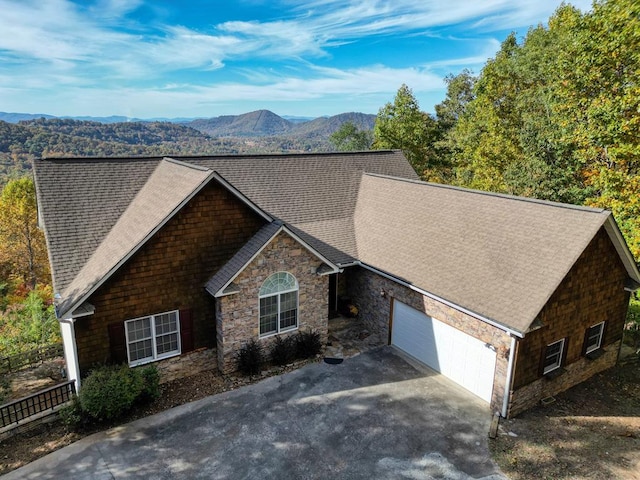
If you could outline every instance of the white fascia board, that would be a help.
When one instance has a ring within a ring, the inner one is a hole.
[[[439,296],[418,287],[362,262],[358,261],[349,266],[357,265],[406,287],[410,289],[468,315],[482,321],[503,331],[513,336],[524,338],[524,334],[515,330],[509,328],[495,321],[447,300]]]
[[[332,271],[325,273],[321,275],[327,275],[337,273],[341,271],[340,267],[332,262],[319,252],[301,238],[288,228],[285,223],[283,226],[284,231],[304,247],[311,253],[318,258],[324,263],[332,268]]]
[[[91,304],[88,302],[84,302],[80,307],[73,311],[71,316],[74,320],[81,317],[93,315],[95,312],[95,306]]]
[[[67,318],[72,316],[72,312],[82,305],[85,301],[117,271],[136,253],[187,204],[192,199],[209,183],[211,179],[215,177],[215,172],[213,170],[181,203],[154,228],[133,248],[92,287],[76,302],[64,312],[60,313],[59,318]]]

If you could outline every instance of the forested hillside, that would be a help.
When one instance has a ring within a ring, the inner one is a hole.
[[[422,178],[467,187],[611,209],[636,259],[640,259],[640,3],[635,0],[596,1],[592,12],[584,14],[570,6],[561,6],[545,26],[531,28],[523,39],[510,34],[496,54],[476,76],[468,70],[447,79],[448,91],[445,101],[436,106],[436,116],[422,112],[408,87],[403,85],[394,101],[381,108],[375,127],[375,148],[402,148]]]
[[[0,121],[0,187],[10,178],[18,178],[30,169],[30,162],[36,157],[71,156],[110,156],[272,153],[327,151],[333,149],[329,136],[336,131],[346,122],[351,122],[363,129],[371,130],[376,116],[356,113],[351,113],[304,122],[290,122],[269,111],[257,111],[242,115],[220,117],[181,124],[165,122],[135,122],[105,123],[55,118],[43,118],[10,123]]]

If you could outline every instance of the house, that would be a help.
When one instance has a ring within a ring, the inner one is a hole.
[[[237,351],[252,338],[267,346],[276,339],[303,330],[315,330],[326,341],[329,312],[337,309],[339,297],[356,304],[368,328],[383,334],[389,343],[468,389],[505,417],[512,416],[616,363],[630,292],[640,287],[640,273],[609,211],[470,190],[421,182],[400,151],[350,153],[159,158],[58,158],[35,160],[34,165],[40,220],[46,235],[69,376],[78,382],[96,363],[127,362],[133,366],[154,362],[170,377],[216,366],[225,373],[234,370]]]

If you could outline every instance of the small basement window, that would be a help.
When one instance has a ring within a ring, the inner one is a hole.
[[[129,365],[134,366],[181,354],[180,335],[179,315],[178,311],[173,311],[125,321],[125,332]]]
[[[586,337],[586,345],[585,354],[589,354],[598,350],[601,346],[603,337],[604,327],[605,321],[597,324],[590,327],[587,332]]]
[[[543,368],[543,374],[545,375],[557,369],[561,366],[565,342],[565,338],[550,344],[546,346]]]

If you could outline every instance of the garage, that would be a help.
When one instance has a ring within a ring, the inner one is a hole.
[[[496,354],[493,347],[463,332],[425,314],[399,301],[394,301],[391,344],[449,378],[487,402],[491,401],[496,360]]]

